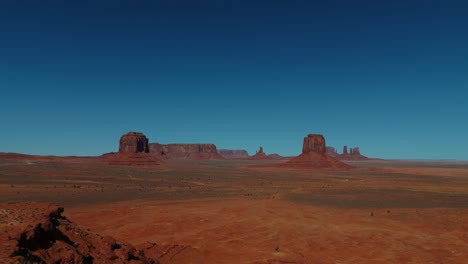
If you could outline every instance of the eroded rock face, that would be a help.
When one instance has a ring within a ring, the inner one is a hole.
[[[336,149],[332,147],[327,147],[327,154],[340,160],[365,160],[369,159],[368,157],[361,155],[359,147],[357,147],[349,148],[349,154],[348,151],[348,147],[344,145],[343,149],[343,153],[341,154],[337,153]]]
[[[40,203],[20,203],[14,204],[0,203],[0,212],[0,240],[3,244],[0,248],[0,263],[126,263],[204,263],[202,255],[199,251],[189,246],[171,245],[161,246],[151,242],[149,247],[145,245],[138,249],[130,244],[124,243],[108,236],[102,236],[92,233],[87,229],[79,226],[63,216],[64,209],[54,204]]]
[[[302,153],[306,154],[307,153],[314,152],[320,154],[325,154],[326,152],[325,138],[320,134],[309,134],[304,139]]]
[[[316,169],[329,168],[350,168],[352,167],[332,157],[326,153],[325,139],[323,135],[317,134],[310,134],[304,138],[303,145],[302,154],[290,160],[284,164],[280,164],[281,167],[299,167]]]
[[[125,166],[151,166],[160,164],[158,159],[150,155],[149,152],[148,138],[142,133],[138,132],[129,132],[121,137],[119,143],[119,153],[110,153],[102,157],[107,160],[110,165]]]
[[[360,152],[359,147],[353,147],[355,148],[351,148],[350,154],[353,155],[360,155]]]
[[[359,147],[354,147],[349,149],[349,153],[344,153],[338,156],[337,158],[341,160],[368,160],[369,158],[365,156],[361,155]]]
[[[326,150],[326,152],[329,156],[336,157],[340,154],[337,153],[337,150],[333,147],[328,147],[327,145]]]
[[[244,158],[248,158],[250,157],[247,151],[245,150],[234,150],[224,149],[220,149],[219,148],[218,153],[225,158],[231,159],[235,159],[237,158],[241,159]]]
[[[253,155],[250,159],[256,160],[265,159],[272,159],[272,158],[267,156],[264,151],[263,149],[264,148],[260,146],[258,151],[257,151],[255,155]]]
[[[348,151],[347,146],[345,146],[343,147],[343,151],[342,155],[348,155]]]
[[[260,146],[258,152],[257,150],[256,154],[265,154],[263,150],[263,147]]]
[[[223,159],[223,157],[219,154],[215,145],[213,144],[168,144],[150,143],[149,145],[150,153],[155,156],[159,157],[170,158],[178,158],[201,159]]]
[[[121,137],[120,139],[119,146],[119,153],[138,153],[142,152],[145,153],[149,153],[148,139],[143,133],[137,132],[129,132]]]

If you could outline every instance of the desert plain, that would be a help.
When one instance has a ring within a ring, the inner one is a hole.
[[[156,166],[112,166],[97,158],[75,157],[39,157],[3,154],[0,159],[0,245],[7,253],[7,227],[16,226],[22,228],[32,224],[22,220],[9,221],[6,208],[34,207],[36,203],[54,203],[64,207],[64,216],[93,233],[111,237],[138,247],[149,242],[165,245],[187,245],[194,249],[181,258],[160,263],[466,263],[468,258],[468,163],[447,161],[409,161],[385,160],[345,161],[353,168],[339,169],[284,168],[263,165],[284,162],[280,160],[167,160]]]

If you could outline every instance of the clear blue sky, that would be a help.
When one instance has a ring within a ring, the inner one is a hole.
[[[5,0],[0,2],[0,152],[64,155],[94,155],[117,150],[119,137],[130,130],[144,132],[152,142],[171,143],[214,143],[220,148],[247,149],[251,154],[262,145],[267,153],[294,155],[301,151],[303,137],[309,133],[324,133],[328,145],[341,149],[343,145],[360,146],[362,154],[381,158],[468,159],[468,1],[458,1],[374,1],[251,0],[211,1],[82,1],[37,1]]]

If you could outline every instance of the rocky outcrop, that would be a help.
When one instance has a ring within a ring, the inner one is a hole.
[[[361,155],[359,147],[349,148],[349,154],[348,151],[348,147],[344,145],[343,149],[343,153],[341,154],[337,153],[336,149],[332,147],[326,147],[327,151],[327,154],[340,160],[365,160],[369,159],[368,157]]]
[[[306,154],[312,152],[320,154],[325,154],[326,152],[325,139],[323,135],[317,134],[309,134],[308,136],[304,138],[304,140],[302,152]]]
[[[114,153],[106,154],[104,157],[110,165],[129,166],[151,166],[160,164],[159,160],[155,157],[149,154],[149,150],[148,139],[143,133],[137,132],[129,132],[121,137],[119,143],[119,153]]]
[[[223,159],[223,157],[219,154],[215,145],[213,144],[168,144],[150,143],[149,147],[151,155],[170,159],[194,159],[198,160],[213,159]]]
[[[351,148],[350,151],[350,155],[360,155],[360,152],[359,147],[354,147],[356,148]]]
[[[338,154],[336,149],[333,147],[328,147],[327,145],[326,149],[326,153],[330,156],[332,157],[336,157],[340,154]]]
[[[130,132],[120,137],[119,145],[119,153],[149,153],[148,140],[148,139],[143,133],[137,132]]]
[[[203,256],[199,251],[189,246],[170,245],[162,246],[155,243],[148,243],[139,248],[137,248],[130,244],[119,241],[111,237],[92,233],[87,229],[79,226],[63,216],[64,209],[54,204],[40,203],[2,203],[0,207],[0,240],[3,244],[0,248],[0,263],[124,263],[161,263],[203,263]]]
[[[225,158],[230,159],[245,159],[250,157],[247,151],[245,150],[234,150],[224,149],[220,149],[219,148],[218,153]]]
[[[267,156],[263,150],[263,147],[260,146],[259,150],[256,152],[257,153],[248,159],[255,160],[263,160],[272,159],[271,157]]]
[[[363,155],[361,155],[359,147],[353,147],[355,148],[350,148],[350,150],[349,154],[347,154],[343,153],[343,154],[338,156],[337,158],[341,160],[368,160],[369,158]]]
[[[343,146],[343,155],[348,155],[348,151],[347,146]]]
[[[303,145],[302,154],[288,161],[284,166],[295,167],[320,168],[349,168],[352,167],[342,162],[337,160],[326,153],[326,148],[325,139],[323,135],[317,134],[310,134],[304,138]]]

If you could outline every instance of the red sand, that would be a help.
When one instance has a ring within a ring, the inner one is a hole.
[[[193,263],[466,263],[468,250],[468,163],[434,163],[383,161],[351,162],[353,166],[362,168],[313,170],[291,167],[248,167],[273,161],[169,161],[162,165],[150,167],[128,167],[110,166],[101,160],[89,158],[45,159],[13,159],[0,159],[0,200],[12,203],[20,209],[25,201],[38,201],[55,202],[65,207],[65,216],[79,225],[103,236],[109,235],[139,248],[148,240],[163,245],[175,244],[192,246],[200,254],[200,258],[191,257]],[[27,228],[27,221],[22,221],[21,228]],[[4,225],[0,225],[3,233],[8,228]],[[0,243],[11,243],[3,238]]]
[[[281,166],[294,167],[299,167],[322,168],[351,168],[351,166],[325,154],[320,154],[314,152],[304,153],[290,160]]]

